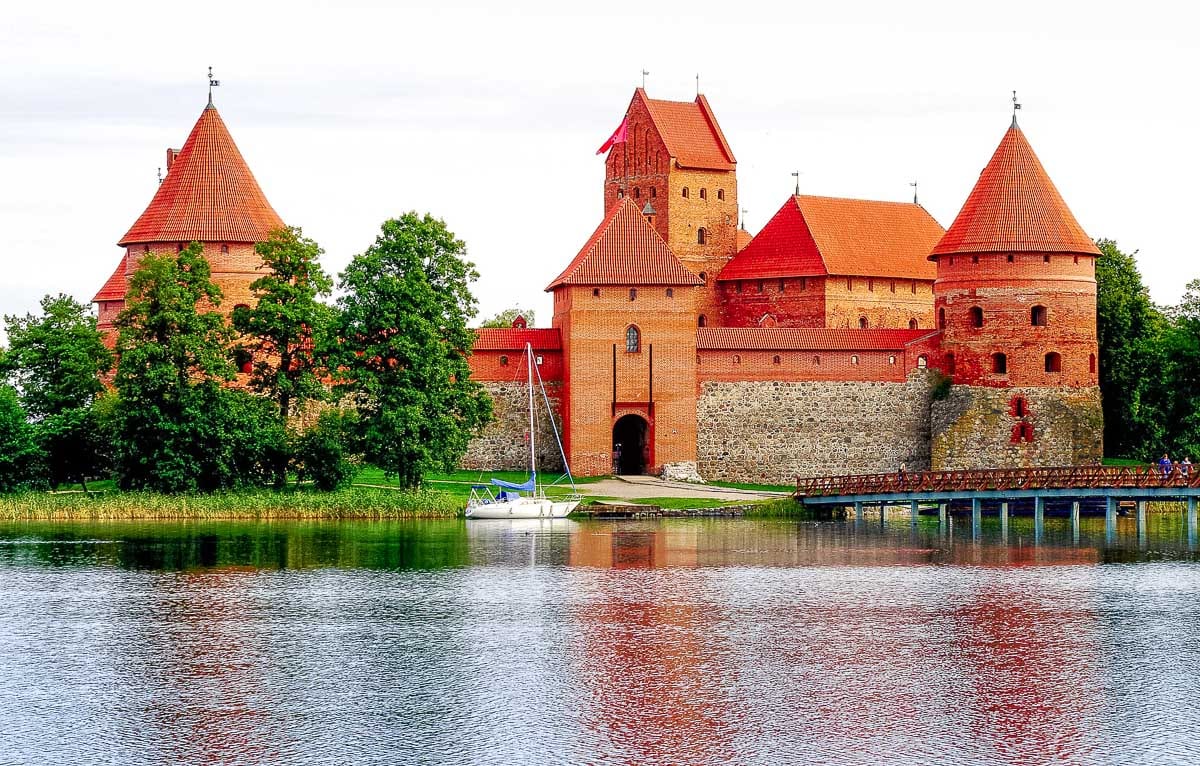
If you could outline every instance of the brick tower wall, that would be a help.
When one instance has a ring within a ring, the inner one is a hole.
[[[636,300],[630,300],[630,286],[564,286],[555,290],[554,325],[560,329],[563,341],[567,453],[573,472],[582,476],[611,474],[613,427],[621,416],[634,413],[649,422],[650,453],[646,472],[653,472],[665,463],[696,461],[696,372],[694,287],[674,286],[670,298],[665,286],[638,286]],[[625,344],[626,330],[633,323],[641,332],[640,351],[628,354]],[[650,348],[653,343],[654,409],[648,408]],[[616,358],[617,404],[613,412],[613,343],[617,346]]]

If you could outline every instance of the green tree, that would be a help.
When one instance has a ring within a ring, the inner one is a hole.
[[[534,311],[517,307],[513,307],[500,312],[494,316],[483,321],[479,326],[485,328],[502,328],[511,327],[514,320],[518,317],[523,317],[528,327],[533,327],[535,322]]]
[[[38,446],[34,431],[14,389],[5,385],[0,385],[0,493],[31,488],[40,484],[42,453]]]
[[[229,418],[223,408],[230,400],[219,391],[223,382],[234,378],[228,350],[233,333],[217,310],[222,295],[211,279],[210,268],[199,243],[193,243],[176,254],[146,254],[131,278],[124,311],[117,317],[119,363],[114,381],[120,397],[115,411],[117,476],[122,487],[176,492],[212,489],[230,483],[200,463],[213,457],[204,453],[221,439]]]
[[[241,335],[241,346],[254,359],[250,383],[253,389],[270,397],[277,403],[280,420],[286,422],[294,409],[324,393],[313,337],[329,323],[331,308],[318,301],[318,296],[328,295],[333,283],[318,263],[323,252],[316,242],[303,236],[300,228],[290,227],[273,232],[267,240],[256,245],[255,250],[262,257],[267,274],[250,284],[256,303],[254,307],[235,309],[232,319],[234,327]],[[284,453],[275,467],[275,483],[280,489],[286,483],[287,459]]]
[[[408,487],[418,487],[427,471],[453,468],[465,452],[470,437],[491,418],[491,400],[481,386],[471,379],[467,360],[475,337],[466,320],[474,314],[475,300],[468,287],[479,275],[465,257],[465,246],[439,220],[412,212],[384,223],[374,245],[353,259],[341,275],[336,356],[347,384],[340,388],[354,395],[359,415],[359,434],[365,458]]]
[[[79,483],[86,489],[86,478],[106,470],[110,440],[101,427],[92,405],[105,388],[101,378],[111,370],[114,355],[105,347],[90,310],[67,295],[43,297],[41,315],[6,316],[5,321],[11,347],[0,363],[0,368],[18,388],[22,405],[33,421],[37,440],[52,484]]]
[[[1161,384],[1164,360],[1163,334],[1170,324],[1151,302],[1132,253],[1123,253],[1113,240],[1102,239],[1097,242],[1102,254],[1096,261],[1097,298],[1097,328],[1099,348],[1099,377],[1103,403],[1106,452],[1111,456],[1146,458],[1160,447],[1166,436],[1164,407],[1170,406],[1156,389]]]
[[[1155,385],[1153,399],[1158,406],[1165,435],[1162,446],[1173,453],[1193,456],[1200,455],[1200,381],[1200,280],[1194,280],[1187,285],[1180,303],[1167,311],[1169,321],[1161,335],[1161,361],[1157,375],[1153,376]]]

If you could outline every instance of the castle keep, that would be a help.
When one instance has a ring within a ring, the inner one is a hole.
[[[577,475],[697,471],[707,479],[790,482],[797,476],[927,469],[1055,465],[1098,461],[1103,451],[1097,368],[1095,245],[1080,228],[1014,120],[948,231],[917,204],[792,195],[754,238],[738,225],[736,159],[705,97],[679,102],[651,99],[638,88],[626,112],[623,136],[606,155],[602,219],[582,247],[546,288],[553,296],[552,327],[480,329],[470,369],[496,400],[496,420],[472,444],[463,466],[482,469],[526,468],[525,344],[531,344],[563,433],[566,456]],[[147,208],[118,244],[126,251],[97,296],[101,328],[111,331],[137,263],[148,252],[173,252],[193,241],[202,242],[227,311],[247,301],[260,262],[252,247],[281,225],[210,101],[180,151],[167,150],[167,174]],[[550,468],[561,461],[547,432],[538,464]]]
[[[1071,464],[1100,460],[1102,427],[1097,371],[1095,245],[1080,228],[1014,120],[948,231],[917,204],[792,195],[754,238],[738,227],[736,159],[705,97],[680,103],[651,99],[638,88],[626,112],[626,142],[613,145],[605,164],[603,220],[572,261],[546,288],[553,296],[553,327],[480,330],[471,370],[497,397],[499,418],[464,461],[470,468],[524,467],[519,455],[496,445],[522,443],[520,354],[531,341],[559,409],[567,458],[580,475],[695,468],[709,479],[789,482],[797,475],[892,472],[903,462],[910,470]]]

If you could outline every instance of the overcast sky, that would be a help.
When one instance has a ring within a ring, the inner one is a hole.
[[[274,209],[323,245],[331,274],[372,242],[382,221],[409,209],[434,213],[465,241],[482,277],[474,287],[484,316],[516,304],[536,309],[538,325],[550,323],[550,300],[542,290],[576,253],[602,218],[603,162],[593,153],[618,124],[644,69],[651,98],[694,99],[696,73],[738,160],[739,198],[753,233],[787,200],[797,168],[804,193],[890,200],[911,199],[910,180],[919,181],[920,202],[948,227],[1010,122],[1012,89],[1021,100],[1020,125],[1087,234],[1134,249],[1154,300],[1172,304],[1199,271],[1191,229],[1198,210],[1195,179],[1200,176],[1197,24],[1190,3],[1028,2],[647,3],[343,2],[65,3],[6,4],[0,32],[0,222],[6,242],[0,314],[32,311],[43,294],[62,291],[88,302],[122,255],[115,243],[147,206],[167,147],[180,147],[207,101],[206,67],[222,81],[214,100]]]

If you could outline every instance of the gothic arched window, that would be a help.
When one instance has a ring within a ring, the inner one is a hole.
[[[627,328],[626,335],[626,353],[636,353],[640,352],[640,331],[636,326],[631,325]]]

